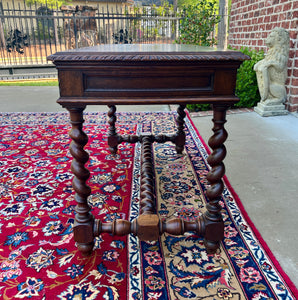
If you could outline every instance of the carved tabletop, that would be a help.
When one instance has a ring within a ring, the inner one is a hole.
[[[104,232],[119,235],[134,233],[142,240],[157,239],[159,235],[165,232],[175,235],[180,235],[193,230],[204,237],[204,242],[208,252],[215,252],[224,234],[224,228],[219,202],[224,186],[222,179],[225,173],[224,160],[226,153],[224,143],[227,137],[227,133],[224,127],[226,110],[239,99],[234,95],[237,71],[241,63],[249,57],[240,52],[188,45],[152,44],[118,45],[103,45],[56,53],[48,57],[56,66],[58,70],[60,97],[57,102],[70,111],[70,121],[72,125],[70,151],[73,157],[71,169],[74,174],[73,187],[76,193],[75,197],[77,202],[74,229],[74,237],[80,251],[85,255],[91,254],[95,237]],[[154,201],[154,174],[151,143],[173,141],[178,153],[182,153],[185,144],[184,121],[185,114],[184,110],[187,103],[209,103],[213,105],[213,135],[208,142],[213,152],[207,159],[211,169],[207,176],[210,186],[207,190],[208,203],[206,213],[194,221],[185,221],[178,218],[162,221],[156,213]],[[83,130],[83,111],[87,105],[108,105],[110,109],[108,113],[109,121],[108,145],[112,154],[116,154],[118,144],[122,142],[142,143],[142,158],[140,216],[132,222],[118,219],[112,222],[104,223],[97,219],[91,214],[87,199],[91,193],[91,189],[86,183],[90,175],[85,166],[89,158],[88,153],[83,149],[89,139]],[[116,133],[116,105],[133,105],[137,104],[178,104],[177,133],[173,135],[139,135],[121,136]]]
[[[144,104],[144,98],[149,104],[190,103],[188,102],[205,103],[224,101],[237,101],[234,92],[236,77],[236,71],[242,61],[249,58],[240,52],[227,50],[221,51],[211,48],[191,45],[163,44],[154,45],[150,44],[118,45],[103,45],[57,53],[48,57],[57,67],[59,73],[60,97],[59,104],[73,103],[72,97],[78,98],[83,97],[82,101],[86,104],[109,104],[113,103],[122,104]],[[78,99],[74,101],[79,105]]]

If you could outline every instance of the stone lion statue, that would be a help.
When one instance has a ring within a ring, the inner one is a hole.
[[[265,42],[269,49],[266,57],[262,60],[255,64],[254,69],[256,72],[259,90],[261,97],[261,103],[268,105],[279,105],[285,102],[286,98],[286,93],[285,84],[287,77],[287,65],[289,54],[289,34],[286,30],[282,28],[276,27],[272,31],[267,38]]]

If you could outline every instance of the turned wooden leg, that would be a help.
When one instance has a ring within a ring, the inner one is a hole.
[[[151,136],[149,135],[143,137],[142,144],[141,172],[140,202],[140,214],[136,221],[135,227],[140,240],[158,240],[159,236],[159,218],[156,213],[155,200],[155,180],[153,164],[153,160],[152,145]]]
[[[184,110],[186,106],[187,105],[182,104],[180,104],[177,110],[178,114],[176,121],[178,127],[177,129],[177,133],[175,139],[176,150],[178,154],[182,154],[185,144],[185,138],[184,123],[185,125],[184,119],[186,115],[185,111]]]
[[[109,125],[108,138],[108,143],[110,152],[114,155],[117,153],[118,143],[118,136],[117,134],[115,125],[117,118],[115,114],[116,112],[116,106],[114,105],[108,105],[109,109],[108,114],[109,119],[108,122],[110,126]]]
[[[144,136],[142,143],[141,171],[141,176],[140,199],[140,214],[152,214],[156,213],[155,202],[155,181],[153,163],[152,144],[150,136]]]
[[[83,116],[83,111],[85,107],[80,108],[67,108],[70,113],[70,123],[72,124],[72,128],[69,134],[72,139],[70,146],[70,152],[73,157],[73,160],[71,165],[71,169],[74,175],[72,185],[76,193],[75,197],[77,204],[75,210],[76,212],[74,226],[74,237],[78,248],[84,256],[90,255],[92,251],[94,244],[93,226],[94,220],[93,216],[90,211],[90,208],[87,201],[88,196],[91,194],[91,189],[86,183],[91,173],[84,166],[87,162],[89,158],[88,153],[84,150],[84,146],[88,143],[88,137],[83,131],[82,126],[84,121]]]
[[[221,207],[219,203],[224,187],[222,179],[225,173],[225,167],[223,161],[226,155],[226,149],[223,143],[224,143],[228,136],[224,127],[226,114],[227,106],[213,105],[213,120],[214,126],[212,130],[214,133],[208,142],[213,151],[207,160],[211,168],[207,176],[210,186],[207,191],[208,204],[207,205],[207,211],[204,216],[205,232],[205,237],[204,242],[208,252],[213,253],[218,249],[220,241],[224,238],[224,226],[221,213]]]

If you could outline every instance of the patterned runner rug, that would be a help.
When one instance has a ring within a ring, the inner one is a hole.
[[[227,181],[221,203],[225,226],[225,237],[218,252],[212,256],[207,254],[201,238],[191,232],[179,237],[165,234],[156,242],[139,242],[137,238],[131,235],[127,237],[113,237],[106,233],[97,238],[93,255],[84,259],[74,245],[72,229],[75,203],[71,186],[72,175],[70,171],[71,157],[68,150],[70,140],[68,134],[70,127],[67,113],[2,113],[0,117],[1,130],[0,143],[1,158],[0,165],[0,299],[56,299],[155,300],[214,299],[223,300],[246,299],[258,300],[271,299],[296,299],[297,291],[271,254],[245,213],[240,201]],[[119,218],[132,220],[138,215],[139,203],[140,155],[140,144],[120,144],[117,156],[111,156],[107,149],[107,128],[106,115],[101,113],[87,113],[84,128],[90,137],[86,149],[90,155],[88,167],[91,172],[89,183],[93,191],[89,201],[93,213],[104,221],[110,221]],[[205,179],[208,169],[206,161],[209,152],[190,119],[186,118],[187,140],[184,155],[177,155],[173,143],[153,144],[156,177],[157,209],[160,216],[167,218],[173,216],[191,220],[204,212],[206,201],[205,195],[207,183]],[[173,133],[175,129],[175,113],[122,113],[117,115],[118,131],[123,134],[146,132],[161,133]]]

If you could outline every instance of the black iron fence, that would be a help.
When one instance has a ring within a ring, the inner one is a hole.
[[[122,43],[172,43],[179,37],[179,18],[176,12],[168,12],[158,15],[154,9],[150,7],[146,8],[138,8],[129,6],[117,5],[107,7],[95,6],[73,6],[51,7],[43,6],[39,4],[29,5],[24,2],[19,2],[15,1],[7,2],[8,3],[0,2],[0,66],[47,64],[46,56],[58,51],[101,44]]]

